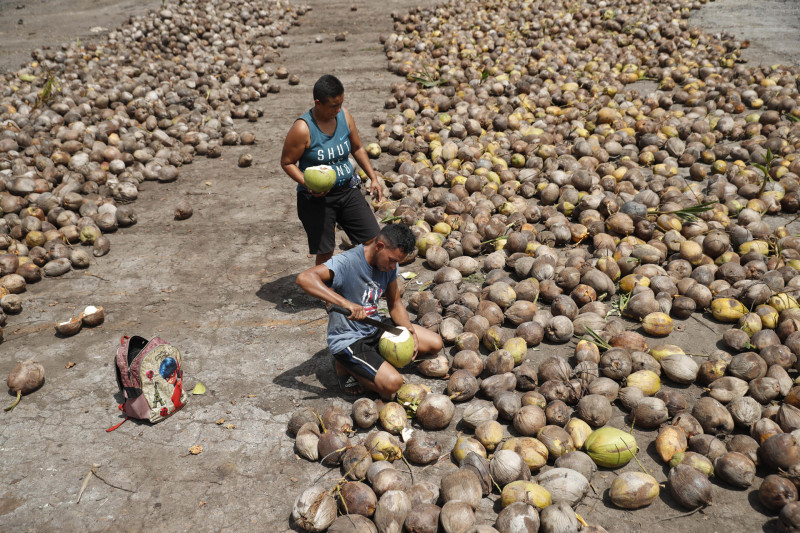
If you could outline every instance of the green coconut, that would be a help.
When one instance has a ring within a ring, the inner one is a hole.
[[[407,328],[401,327],[401,334],[395,335],[389,332],[384,332],[379,342],[379,352],[384,359],[397,368],[402,368],[409,364],[414,356],[415,346],[415,342],[413,337]]]
[[[584,446],[586,452],[598,466],[613,468],[621,467],[630,462],[638,451],[638,447],[634,436],[616,428],[606,426],[593,431],[585,441]]]
[[[306,168],[304,172],[304,179],[306,187],[315,193],[324,193],[330,191],[336,180],[336,171],[331,167],[327,165],[320,165]]]

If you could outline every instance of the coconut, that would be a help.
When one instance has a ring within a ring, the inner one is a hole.
[[[379,418],[379,414],[376,403],[372,400],[367,398],[360,398],[354,402],[352,409],[352,418],[357,426],[363,429],[368,429],[372,427]]]
[[[297,454],[306,459],[312,461],[317,461],[319,457],[318,447],[319,443],[319,427],[314,423],[305,423],[297,433],[294,446]]]
[[[538,380],[537,373],[533,365],[527,362],[524,362],[513,370],[517,383],[516,390],[525,391],[531,391],[535,390],[538,384]]]
[[[589,482],[585,476],[574,470],[567,468],[559,468],[557,467],[549,470],[539,475],[536,482],[550,492],[553,503],[566,502],[573,508],[586,494],[589,488]]]
[[[460,467],[473,471],[477,476],[480,482],[482,494],[484,496],[488,495],[491,491],[493,487],[489,468],[489,464],[485,456],[479,454],[473,451],[469,451],[460,461]],[[454,449],[454,456],[456,452]]]
[[[82,324],[81,319],[77,317],[73,317],[68,320],[60,323],[56,323],[55,328],[57,333],[62,336],[66,337],[71,336],[76,334],[80,331]]]
[[[606,426],[593,431],[589,436],[584,444],[585,451],[598,466],[612,468],[623,466],[629,462],[638,451],[638,447],[635,438],[630,434],[612,427]]]
[[[707,397],[703,397],[698,400],[693,409],[692,414],[700,424],[704,432],[711,434],[730,433],[734,427],[734,421],[729,411],[719,402],[713,398]]]
[[[758,498],[761,504],[771,511],[777,511],[783,508],[787,504],[798,500],[798,491],[792,482],[787,479],[774,474],[767,476],[758,491]]]
[[[377,533],[377,529],[373,522],[367,517],[355,514],[341,515],[333,522],[327,530],[328,533]]]
[[[485,368],[489,375],[496,375],[511,372],[514,367],[514,359],[511,353],[503,349],[493,351],[486,359]]]
[[[433,358],[423,360],[417,363],[417,370],[424,376],[432,378],[444,378],[449,373],[450,367],[450,362],[446,355],[442,353]]]
[[[287,430],[292,436],[296,436],[299,430],[307,423],[311,423],[318,426],[320,419],[318,413],[312,408],[304,407],[293,412],[287,425]]]
[[[292,512],[292,517],[295,523],[305,531],[316,532],[321,532],[326,530],[333,522],[337,515],[337,506],[335,500],[328,493],[326,489],[320,486],[312,486],[304,491],[295,501]]]
[[[370,482],[374,491],[379,497],[388,491],[393,490],[406,490],[408,487],[408,477],[403,473],[393,468],[387,468],[380,471],[371,478]]]
[[[716,459],[714,463],[714,472],[716,477],[725,482],[738,488],[745,488],[751,486],[754,479],[756,471],[756,466],[746,455],[732,451]]]
[[[570,418],[571,410],[562,400],[554,400],[549,402],[545,409],[545,413],[548,424],[564,427]]]
[[[397,402],[387,402],[381,410],[379,415],[379,419],[383,428],[390,433],[398,435],[404,430],[407,424],[407,417],[405,408]]]
[[[760,459],[767,465],[782,469],[787,469],[800,462],[800,446],[793,435],[784,433],[771,436],[762,442],[759,452]]]
[[[522,458],[532,472],[541,468],[546,464],[549,454],[547,447],[542,442],[535,438],[531,437],[513,437],[503,442],[501,449],[514,451]]]
[[[673,467],[679,464],[682,464],[690,466],[702,472],[708,476],[713,475],[713,465],[710,459],[698,453],[689,451],[690,452],[677,452],[670,461],[669,465]]]
[[[321,418],[323,427],[329,430],[335,430],[343,433],[348,434],[353,432],[353,422],[349,415],[345,414],[342,408],[338,405],[332,404],[326,409]]]
[[[504,508],[516,502],[523,502],[532,505],[541,510],[552,504],[551,496],[547,490],[534,482],[522,480],[518,480],[510,483],[503,487],[501,494],[501,503]]]
[[[485,448],[478,440],[470,437],[464,437],[460,433],[452,450],[453,457],[459,465],[469,453],[475,453],[485,458],[487,455]]]
[[[516,387],[516,376],[512,373],[507,373],[491,376],[483,380],[480,384],[480,389],[485,396],[491,399],[503,392],[514,390]]]
[[[343,455],[349,444],[347,436],[340,432],[335,430],[329,430],[321,435],[318,444],[318,450],[319,456],[323,464],[331,466],[340,464]]]
[[[688,445],[686,435],[682,428],[673,426],[665,426],[660,430],[655,442],[655,447],[657,452],[664,462],[669,462],[675,454],[686,450]]]
[[[484,363],[480,355],[471,350],[461,350],[453,357],[452,367],[457,370],[466,370],[476,378],[480,376],[484,368]]]
[[[404,530],[408,532],[419,533],[437,533],[439,522],[441,509],[437,505],[429,504],[422,504],[411,508],[407,516],[404,525]]]
[[[536,438],[547,448],[549,456],[556,458],[566,453],[574,451],[574,447],[570,437],[563,428],[553,425],[546,425],[537,432]]]
[[[440,394],[428,394],[420,403],[417,408],[416,415],[417,419],[424,429],[431,430],[437,430],[446,428],[452,419],[455,411],[455,408],[451,400],[447,396]]]
[[[414,484],[405,491],[411,501],[412,507],[421,504],[435,504],[439,499],[440,492],[438,485],[435,484],[428,481],[422,481]]]
[[[488,451],[493,451],[502,440],[503,438],[503,428],[497,421],[484,421],[475,428],[475,437],[484,447]]]
[[[411,504],[409,499],[405,492],[398,490],[392,490],[383,494],[380,498],[376,507],[373,519],[378,531],[382,533],[401,533],[403,525],[411,509]]]
[[[612,482],[609,494],[610,499],[614,505],[624,509],[636,509],[648,506],[659,497],[660,488],[658,482],[651,476],[645,473],[639,472],[623,472]]]
[[[371,455],[365,446],[361,444],[357,444],[346,450],[342,458],[342,469],[348,479],[355,481],[364,479],[366,475],[373,463]]]
[[[478,476],[473,470],[466,468],[460,468],[444,476],[441,481],[441,487],[440,491],[442,499],[445,503],[452,501],[461,501],[470,505],[473,509],[477,508],[482,498],[482,492],[480,480]]]
[[[445,533],[460,533],[466,530],[476,522],[475,513],[471,506],[464,502],[460,501],[449,501],[442,506],[439,518],[443,529]]]
[[[610,419],[612,415],[612,406],[608,399],[604,396],[594,394],[590,394],[580,399],[576,407],[576,412],[578,416],[592,426],[597,427],[604,426]]]
[[[800,530],[800,502],[794,501],[790,501],[781,509],[778,520],[779,530],[782,533],[794,533]]]
[[[703,507],[710,504],[712,500],[712,487],[706,475],[689,465],[680,464],[671,469],[668,477],[670,493],[675,501],[680,505],[688,509],[695,509],[699,507]]]
[[[327,165],[308,166],[303,173],[305,187],[317,194],[326,193],[331,190],[336,181],[336,170]]]
[[[437,461],[441,455],[441,446],[436,440],[429,436],[416,432],[412,438],[406,443],[405,456],[408,460],[416,464],[424,465],[433,463]]]
[[[524,502],[517,502],[509,505],[502,510],[498,515],[495,525],[496,530],[501,533],[526,533],[538,531],[540,526],[539,515],[536,508]]]
[[[578,531],[580,526],[576,514],[570,506],[565,502],[560,502],[547,507],[540,512],[541,525],[539,529],[540,533],[566,533]]]
[[[189,218],[193,215],[193,208],[190,203],[186,200],[182,200],[175,206],[174,211],[174,220],[185,220]],[[83,231],[82,236],[83,238]]]
[[[760,462],[758,455],[759,443],[753,438],[747,435],[734,435],[726,446],[728,451],[734,451],[743,454],[757,466]]]
[[[398,441],[394,436],[384,431],[376,431],[369,434],[365,440],[364,444],[371,453],[373,461],[393,461],[402,457],[402,452]]]
[[[104,312],[103,307],[87,306],[84,310],[79,316],[84,326],[93,327],[97,326],[103,323],[104,319]]]
[[[474,429],[483,422],[490,420],[496,420],[498,416],[498,412],[492,403],[481,400],[474,400],[465,406],[462,418],[462,423],[469,429]]]
[[[565,430],[570,437],[571,440],[575,449],[579,449],[583,447],[586,439],[591,433],[593,431],[590,425],[578,418],[574,418],[569,420],[565,426]]]
[[[387,331],[382,334],[378,346],[379,352],[384,359],[397,368],[402,368],[409,364],[415,355],[415,340],[408,329],[401,327],[401,333],[397,335],[391,333]]]
[[[349,481],[342,484],[338,492],[339,500],[339,506],[343,514],[353,514],[368,517],[373,515],[377,502],[377,497],[370,487],[365,484],[358,481]]]
[[[374,461],[371,466],[367,470],[366,479],[371,485],[375,480],[378,474],[384,470],[389,469],[394,469],[393,464],[389,462],[384,460]]]
[[[498,450],[493,456],[490,462],[490,471],[492,478],[501,488],[514,481],[530,479],[530,469],[519,454],[511,450]]]
[[[15,365],[7,377],[7,384],[11,392],[17,395],[14,402],[4,410],[11,411],[19,402],[23,394],[27,394],[36,390],[44,384],[45,376],[44,367],[38,362],[31,360],[26,360]]]
[[[710,460],[713,461],[725,454],[727,451],[724,443],[719,439],[711,435],[702,434],[693,436],[689,440],[689,446],[691,450],[696,452],[705,456]]]

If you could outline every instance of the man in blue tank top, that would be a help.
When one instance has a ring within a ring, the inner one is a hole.
[[[376,392],[386,399],[390,397],[403,385],[403,377],[393,366],[382,358],[377,349],[382,331],[375,327],[358,321],[367,317],[382,319],[378,312],[378,300],[385,297],[391,320],[412,332],[418,354],[434,354],[441,350],[443,345],[440,335],[421,326],[411,324],[408,313],[402,301],[397,280],[397,266],[415,247],[415,237],[406,225],[392,224],[381,229],[378,237],[365,246],[361,245],[333,257],[324,263],[311,268],[298,275],[296,282],[308,294],[348,309],[351,314],[347,317],[338,313],[330,313],[327,337],[340,387],[347,394],[357,394],[366,389]]]
[[[367,154],[362,144],[354,121],[348,110],[342,106],[344,98],[344,88],[340,81],[332,75],[324,75],[315,83],[313,91],[314,107],[297,119],[287,134],[281,157],[281,167],[297,184],[297,211],[308,237],[309,253],[316,255],[316,265],[321,264],[332,257],[335,245],[335,225],[339,224],[353,243],[364,243],[376,237],[380,228],[372,210],[360,190],[360,179],[354,172],[353,166],[349,158],[351,154],[370,179],[370,193],[378,200],[382,200],[382,185],[371,165]],[[335,169],[337,178],[333,188],[327,193],[316,194],[306,188],[303,172],[307,167],[325,164]]]

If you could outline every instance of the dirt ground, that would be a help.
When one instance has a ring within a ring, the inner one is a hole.
[[[346,86],[345,104],[353,113],[365,142],[375,138],[370,117],[381,110],[395,76],[387,72],[379,34],[391,32],[390,12],[420,4],[410,0],[375,2],[309,0],[312,9],[286,38],[292,45],[282,51],[282,62],[302,81],[295,87],[281,82],[281,91],[258,102],[265,115],[256,123],[241,126],[257,134],[256,146],[227,148],[220,159],[196,158],[171,185],[145,182],[135,205],[140,222],[111,236],[112,251],[87,269],[29,286],[21,315],[10,317],[0,349],[0,375],[6,374],[17,360],[36,358],[47,368],[47,383],[10,413],[0,414],[0,531],[187,531],[291,531],[289,516],[294,498],[316,480],[333,487],[339,474],[296,457],[285,424],[298,405],[322,408],[332,402],[344,402],[336,392],[324,339],[325,313],[319,303],[301,294],[294,284],[296,274],[312,264],[295,214],[293,184],[280,170],[278,161],[284,135],[294,119],[311,106],[311,85],[326,71],[340,77]],[[112,359],[121,335],[161,336],[181,349],[190,388],[197,380],[207,385],[208,394],[192,397],[187,407],[167,421],[153,426],[129,421],[111,434],[104,431],[120,420]],[[775,531],[775,519],[757,503],[756,490],[735,491],[716,483],[713,506],[686,518],[665,489],[659,500],[644,510],[628,512],[611,508],[606,493],[616,472],[602,470],[593,480],[594,489],[576,509],[587,521],[615,532],[653,530],[668,532]],[[33,47],[93,37],[92,27],[112,28],[136,11],[159,6],[159,2],[38,0],[0,0],[0,68],[17,69]],[[695,19],[707,28],[729,23],[737,36],[754,42],[747,59],[769,63],[797,59],[797,31],[789,42],[783,33],[798,22],[798,4],[779,0],[760,2],[759,25],[743,25],[735,10],[750,6],[746,0],[723,0],[707,5]],[[699,317],[683,321],[667,341],[696,353],[713,351],[725,327]],[[105,307],[106,323],[67,339],[55,338],[53,324],[76,314],[87,304]],[[643,450],[640,461],[661,482],[668,472],[655,457],[651,432],[634,431]],[[454,465],[445,460],[435,467],[415,470],[415,479],[437,479]],[[528,356],[536,361],[554,354],[568,354],[572,347],[543,344]],[[173,206],[185,197],[194,205],[194,215],[186,221],[173,221]],[[478,523],[493,523],[496,495],[482,501]],[[444,449],[451,449],[461,408],[457,408],[453,426],[437,435]],[[241,170],[235,163],[245,151],[254,154],[254,166]],[[425,281],[430,275],[418,261],[409,267]],[[93,467],[96,472],[77,503],[82,484]],[[616,410],[611,425],[624,426],[623,412]],[[186,455],[193,444],[204,447],[200,455]],[[767,14],[782,22],[768,31]],[[389,170],[386,156],[376,163],[378,170]],[[345,42],[333,41],[334,33],[348,32]],[[702,391],[692,386],[686,392],[694,400]],[[435,391],[442,391],[446,382],[428,382]],[[412,382],[424,379],[409,371]]]

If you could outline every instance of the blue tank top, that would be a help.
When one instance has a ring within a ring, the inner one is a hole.
[[[328,135],[321,131],[313,117],[311,109],[300,117],[308,125],[310,136],[310,146],[303,154],[297,164],[302,172],[308,167],[320,165],[328,165],[335,169],[337,176],[333,189],[340,189],[346,187],[357,187],[360,180],[355,176],[353,166],[349,159],[351,148],[349,137],[350,131],[343,109],[336,115],[336,128],[333,135]],[[298,190],[303,190],[302,186],[298,186]]]

